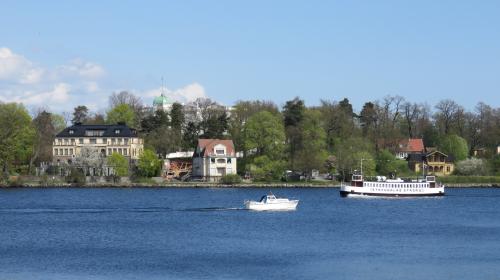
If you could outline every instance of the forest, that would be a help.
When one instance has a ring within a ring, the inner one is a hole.
[[[232,107],[225,107],[209,99],[199,99],[187,104],[173,103],[169,113],[143,104],[141,98],[129,92],[124,91],[110,95],[106,112],[92,112],[84,105],[76,106],[71,112],[57,113],[41,107],[30,113],[21,103],[0,103],[0,163],[3,177],[13,174],[33,174],[34,168],[44,162],[52,162],[52,143],[56,134],[67,126],[75,123],[92,124],[112,124],[123,121],[136,129],[145,142],[145,148],[160,159],[170,152],[194,150],[198,138],[232,139],[241,156],[238,160],[238,171],[240,175],[249,174],[256,180],[279,180],[286,170],[309,175],[313,169],[343,177],[358,169],[363,159],[364,172],[368,174],[396,172],[408,175],[412,175],[405,161],[396,160],[393,154],[399,139],[422,138],[426,147],[434,147],[452,157],[456,166],[455,175],[500,175],[500,157],[497,153],[497,148],[500,143],[500,110],[480,102],[470,110],[447,98],[433,105],[411,102],[400,96],[387,96],[380,100],[366,101],[359,111],[354,110],[348,98],[327,100],[320,100],[319,105],[309,106],[298,96],[279,106],[271,101],[252,100],[236,102]]]

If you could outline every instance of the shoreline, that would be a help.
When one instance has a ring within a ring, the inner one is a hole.
[[[66,183],[43,184],[37,183],[21,183],[23,184],[0,185],[0,189],[21,188],[243,188],[241,189],[248,188],[340,188],[340,184],[324,184],[302,183],[249,183],[231,184],[209,183],[164,183],[160,184],[142,183],[89,183],[81,185]],[[444,184],[446,188],[500,188],[500,185],[496,183],[452,183],[448,184]]]

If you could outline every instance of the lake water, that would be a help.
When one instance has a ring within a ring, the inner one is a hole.
[[[269,190],[263,189],[0,189],[0,279],[500,279],[500,189],[448,189],[446,197],[409,199],[353,198],[339,198],[338,189],[272,189],[277,195],[300,199],[297,211],[263,213],[241,210],[244,199],[258,199]]]

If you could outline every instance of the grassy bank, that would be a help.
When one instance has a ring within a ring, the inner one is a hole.
[[[256,182],[246,181],[235,183],[200,182],[161,181],[161,178],[129,178],[125,177],[119,180],[114,181],[90,180],[70,183],[62,177],[54,177],[46,178],[31,176],[16,176],[0,183],[0,187],[6,188],[11,187],[47,188],[57,187],[60,188],[72,187],[91,188],[111,187],[122,188],[138,187],[143,188],[159,187],[170,188],[183,188],[192,187],[205,188],[226,187],[246,188],[251,187],[264,188],[297,187],[335,187],[341,184],[335,181],[316,181],[284,182],[280,181],[268,182]]]
[[[448,176],[444,177],[439,177],[439,181],[443,183],[450,186],[495,186],[500,185],[500,176]]]

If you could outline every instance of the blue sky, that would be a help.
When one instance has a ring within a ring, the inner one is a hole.
[[[206,96],[229,106],[237,100],[262,99],[275,101],[279,105],[296,96],[305,99],[307,105],[317,105],[320,99],[339,100],[347,96],[358,110],[364,102],[380,99],[387,95],[401,95],[411,101],[434,104],[441,99],[450,98],[471,110],[481,100],[497,108],[500,104],[500,1],[194,1],[19,1],[2,1],[0,6],[0,100],[24,102],[29,107],[45,106],[60,111],[71,111],[76,104],[85,104],[98,111],[106,108],[108,94],[121,90],[129,90],[143,98],[147,104],[160,90],[162,76],[171,98],[183,101]]]

